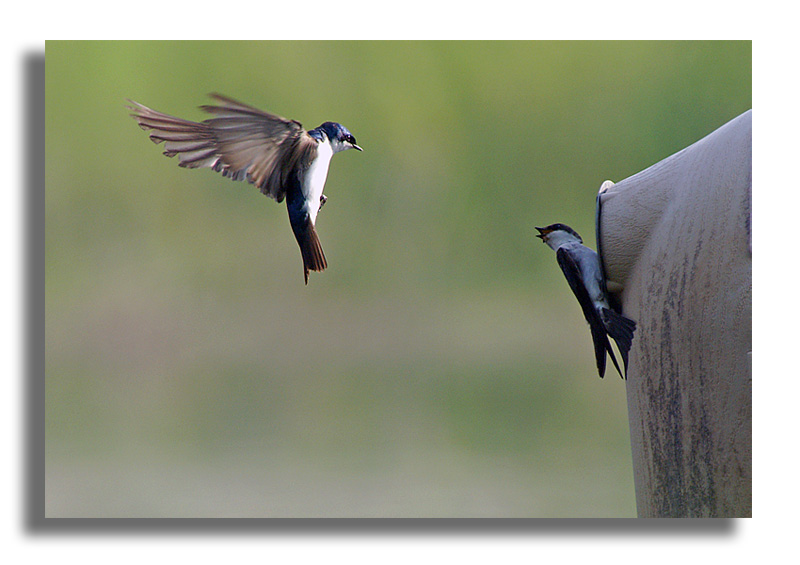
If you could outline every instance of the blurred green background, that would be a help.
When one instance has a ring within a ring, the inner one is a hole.
[[[594,247],[594,197],[602,181],[624,179],[696,141],[751,107],[751,42],[46,42],[46,515],[50,517],[625,517],[636,516],[624,384],[613,371],[597,379],[589,331],[550,250],[533,237],[533,226],[559,221],[570,224]],[[365,150],[334,157],[325,191],[329,199],[316,224],[330,267],[303,284],[302,261],[284,209],[249,184],[232,182],[211,171],[181,169],[127,116],[126,97],[176,116],[201,121],[207,93],[216,91],[314,127],[327,120],[343,122]]]

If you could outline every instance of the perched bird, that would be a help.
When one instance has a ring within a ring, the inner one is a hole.
[[[535,235],[556,252],[557,260],[572,290],[579,302],[590,328],[594,345],[597,368],[601,379],[604,375],[606,363],[606,351],[610,355],[616,369],[623,376],[607,336],[613,337],[622,357],[626,377],[629,350],[633,339],[636,323],[613,310],[609,305],[608,295],[598,253],[583,245],[582,238],[571,228],[565,224],[555,223],[542,228],[535,227],[540,233]]]
[[[198,123],[163,114],[131,100],[132,115],[144,130],[151,130],[150,139],[156,143],[165,142],[164,156],[179,158],[179,166],[190,168],[210,168],[234,180],[246,180],[259,188],[262,193],[280,202],[286,199],[290,223],[302,255],[306,285],[309,271],[323,271],[327,264],[315,227],[317,213],[327,199],[323,192],[331,157],[336,153],[352,148],[362,151],[352,134],[342,124],[327,122],[307,132],[299,122],[268,113],[218,94],[210,94],[220,105],[200,106],[213,117]]]

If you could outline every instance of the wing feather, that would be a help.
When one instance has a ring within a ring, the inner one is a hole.
[[[210,168],[234,180],[246,180],[255,185],[266,195],[280,202],[284,199],[287,179],[299,167],[306,167],[316,154],[317,142],[305,131],[300,123],[266,112],[219,94],[210,94],[220,104],[202,106],[212,117],[199,123],[181,119],[161,113],[130,100],[132,115],[143,129],[151,130],[150,139],[156,143],[165,142],[165,155],[169,157],[178,156],[180,166],[191,168]]]
[[[606,361],[606,351],[611,357],[612,361],[620,375],[622,374],[607,335],[605,325],[590,296],[584,284],[580,266],[567,249],[560,247],[556,252],[557,261],[581,307],[585,318],[590,327],[598,372],[601,378],[604,376]]]

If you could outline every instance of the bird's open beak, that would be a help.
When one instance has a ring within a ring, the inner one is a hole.
[[[536,234],[536,238],[537,237],[541,239],[544,240],[544,238],[547,234],[548,233],[544,228],[536,227],[534,228],[540,232],[539,234]]]

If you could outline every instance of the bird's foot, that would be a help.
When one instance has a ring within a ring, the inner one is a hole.
[[[323,194],[320,197],[320,209],[322,208],[327,201],[327,197]]]

